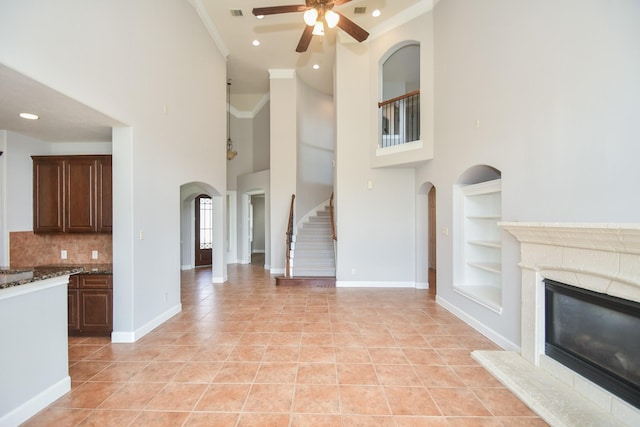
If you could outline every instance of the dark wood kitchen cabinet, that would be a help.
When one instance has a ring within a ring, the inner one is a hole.
[[[69,335],[80,336],[85,335],[89,336],[96,335],[110,335],[113,328],[112,274],[79,274],[70,276],[68,288],[68,329]]]
[[[34,232],[48,233],[55,232],[63,232],[65,229],[64,221],[65,165],[63,160],[59,158],[53,158],[43,157],[37,158],[33,157],[33,194],[34,202],[33,206],[34,224]]]
[[[112,161],[111,156],[105,156],[98,159],[97,164],[97,231],[101,233],[112,233]]]
[[[78,155],[76,156],[33,156],[33,183],[34,233],[110,233],[112,229],[112,164],[110,155]]]

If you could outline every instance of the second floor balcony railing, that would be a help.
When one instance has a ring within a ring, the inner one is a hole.
[[[384,101],[379,102],[378,106],[380,110],[380,147],[384,148],[404,144],[410,142],[420,140],[420,91],[418,90]]]

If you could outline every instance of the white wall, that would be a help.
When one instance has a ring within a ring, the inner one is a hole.
[[[297,125],[297,163],[296,198],[296,222],[302,218],[311,210],[329,198],[333,189],[333,165],[335,150],[335,110],[333,98],[312,88],[298,78]]]
[[[253,124],[253,118],[247,117],[243,114],[242,117],[237,117],[232,114],[230,117],[231,136],[233,144],[233,149],[239,153],[234,159],[227,161],[227,190],[237,190],[237,176],[244,174],[253,172],[253,149],[254,145]]]
[[[640,201],[632,196],[640,179],[637,163],[640,153],[640,87],[637,77],[640,73],[640,4],[636,1],[575,0],[559,2],[550,0],[532,1],[491,0],[480,2],[445,0],[435,6],[435,160],[418,170],[416,185],[432,181],[437,187],[437,229],[452,228],[452,186],[465,170],[477,164],[487,164],[502,171],[503,221],[579,222],[637,222],[640,217]],[[437,251],[438,299],[477,325],[490,331],[505,344],[519,345],[520,270],[517,266],[520,248],[514,238],[503,232],[503,314],[499,315],[454,292],[452,288],[452,247],[453,232],[446,236],[439,233]]]
[[[255,115],[253,121],[253,171],[257,172],[270,169],[270,104],[268,101]]]
[[[270,70],[270,118],[271,122],[270,131],[270,157],[271,163],[269,171],[270,175],[270,228],[271,244],[270,253],[271,257],[270,268],[273,274],[282,274],[285,270],[285,239],[292,195],[296,192],[297,160],[297,124],[295,119],[297,106],[297,86],[295,70],[287,69]]]
[[[368,69],[370,60],[367,45],[337,45],[335,93],[337,126],[336,166],[337,200],[337,266],[336,277],[338,286],[415,286],[415,220],[414,216],[415,202],[415,174],[413,169],[373,169],[370,162],[369,151],[372,144],[376,145],[377,137],[372,131],[372,116],[369,112],[377,106],[376,94],[370,91],[371,83],[369,75],[361,71]],[[372,189],[368,189],[368,180],[372,185]]]
[[[203,182],[222,192],[226,189],[225,124],[226,76],[224,59],[219,53],[194,9],[186,1],[114,0],[109,2],[64,0],[53,3],[45,0],[29,1],[10,0],[0,3],[0,62],[130,126],[114,130],[113,143],[114,187],[114,333],[124,340],[136,339],[180,309],[180,185],[189,182]]]
[[[53,144],[13,132],[6,131],[6,148],[1,160],[5,161],[6,179],[6,193],[7,213],[6,232],[33,230],[33,168],[32,155],[53,155]]]

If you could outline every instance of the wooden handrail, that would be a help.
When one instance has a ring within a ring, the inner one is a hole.
[[[394,98],[380,102],[378,104],[379,109],[381,107],[395,102],[404,99],[420,94],[420,90],[416,90]]]
[[[294,210],[294,206],[295,194],[292,194],[289,215],[287,228],[286,235],[286,258],[285,273],[285,277],[290,277],[290,260],[291,246],[293,238],[293,228]]]
[[[335,230],[334,209],[334,202],[333,204],[334,197],[334,193],[332,192],[330,199],[329,206],[330,204],[330,216],[332,232],[332,239],[337,242],[336,230]]]

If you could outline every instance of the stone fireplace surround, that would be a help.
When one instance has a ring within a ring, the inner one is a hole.
[[[640,410],[627,403],[545,355],[544,318],[544,278],[601,293],[640,302],[640,224],[537,223],[506,222],[499,224],[521,242],[521,260],[519,264],[522,270],[521,299],[521,353],[476,351],[473,356],[552,426],[589,426],[640,425]]]

